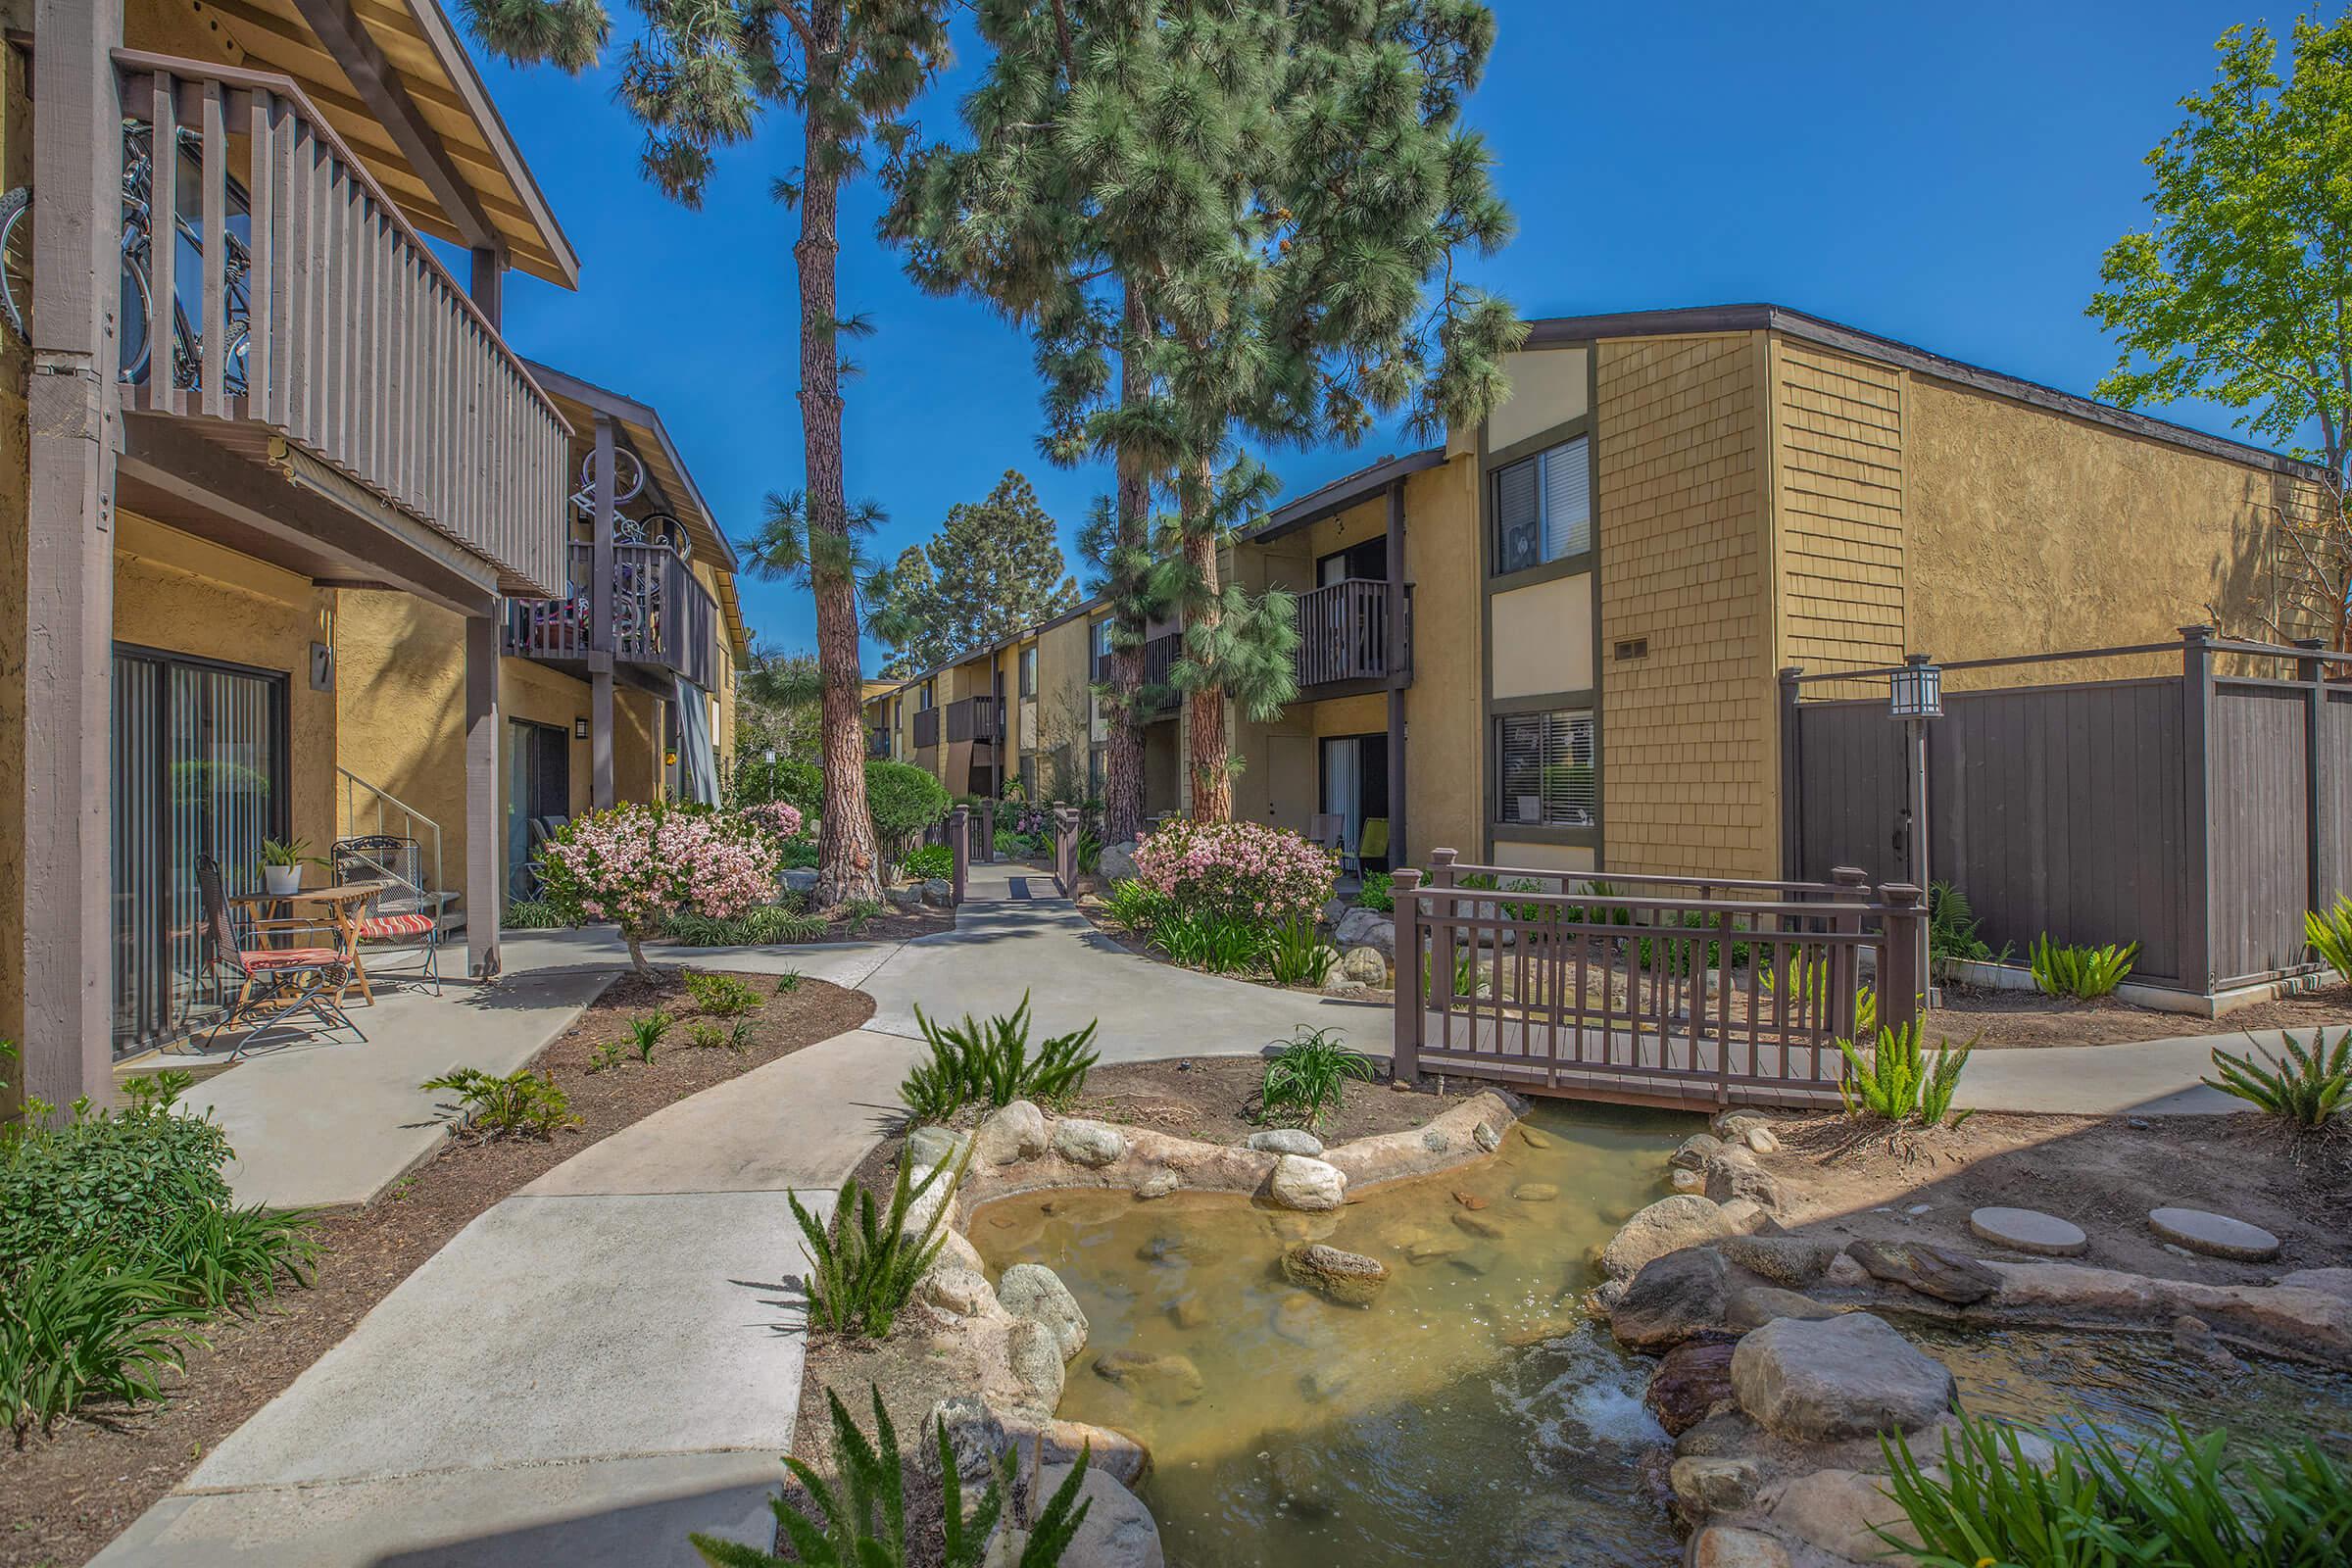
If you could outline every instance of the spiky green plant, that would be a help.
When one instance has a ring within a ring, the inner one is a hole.
[[[1451,966],[1452,996],[1457,997],[1471,997],[1476,995],[1482,977],[1475,948],[1457,948]],[[1425,997],[1434,995],[1433,974],[1434,956],[1425,954],[1422,960],[1422,990]]]
[[[2308,1048],[2290,1032],[2282,1032],[2283,1058],[2262,1052],[2252,1036],[2247,1037],[2254,1050],[2242,1057],[2215,1048],[2212,1056],[2219,1077],[2201,1080],[2208,1085],[2241,1099],[2302,1130],[2317,1130],[2336,1113],[2352,1081],[2352,1027],[2345,1028],[2330,1049],[2324,1027],[2313,1031]],[[2259,1065],[2252,1058],[2257,1052],[2262,1057]]]
[[[1017,1099],[1047,1102],[1064,1101],[1077,1094],[1099,1055],[1088,1049],[1098,1024],[1046,1040],[1032,1056],[1029,1048],[1029,997],[1026,991],[1014,1013],[979,1022],[967,1013],[957,1025],[938,1024],[916,1006],[917,1023],[931,1051],[930,1060],[916,1065],[902,1083],[901,1099],[919,1120],[943,1121],[969,1102],[1001,1107]]]
[[[473,1067],[462,1067],[419,1084],[422,1090],[447,1090],[459,1096],[463,1115],[451,1128],[453,1136],[468,1132],[481,1141],[506,1136],[551,1137],[555,1132],[579,1124],[580,1118],[569,1111],[567,1095],[550,1074],[532,1073],[527,1067],[501,1077]]]
[[[2002,961],[2009,951],[2006,946],[1997,953],[1977,935],[1982,921],[1975,916],[1969,901],[1959,888],[1946,880],[1930,884],[1928,902],[1930,963],[1941,974],[1958,962]]]
[[[1338,957],[1334,949],[1323,941],[1313,920],[1294,920],[1272,928],[1266,943],[1265,956],[1272,979],[1279,985],[1322,986],[1326,981]]]
[[[1266,965],[1273,933],[1256,921],[1217,911],[1171,908],[1158,917],[1151,938],[1177,964],[1219,974],[1250,973]]]
[[[837,1393],[826,1390],[844,1494],[806,1461],[788,1455],[782,1462],[813,1505],[810,1514],[800,1511],[781,1493],[770,1499],[771,1512],[794,1554],[789,1558],[695,1532],[689,1541],[712,1568],[902,1568],[907,1560],[904,1458],[877,1386],[871,1390],[876,1433],[870,1441],[852,1419]],[[978,1568],[1013,1488],[1015,1455],[1008,1449],[992,1463],[990,1484],[967,1519],[963,1505],[961,1481],[944,1418],[935,1418],[935,1441],[943,1490],[942,1568]],[[1079,1497],[1092,1448],[1084,1449],[1027,1533],[1018,1556],[1004,1559],[1005,1568],[1056,1568],[1092,1505]]]
[[[852,1177],[839,1190],[831,1226],[808,1210],[793,1194],[786,1195],[812,1264],[805,1284],[810,1325],[837,1333],[883,1340],[944,1245],[953,1193],[961,1183],[972,1154],[968,1140],[955,1161],[934,1166],[915,1184],[902,1159],[887,1209],[878,1206],[873,1193]],[[913,1205],[944,1181],[948,1197],[934,1207],[918,1231],[909,1228]]]
[[[161,1269],[122,1268],[114,1252],[96,1251],[42,1253],[6,1283],[5,1302],[0,1304],[0,1413],[21,1446],[30,1429],[49,1430],[58,1418],[98,1397],[133,1404],[162,1399],[164,1375],[182,1366],[185,1345],[199,1343],[192,1323],[206,1311],[204,1303]]]
[[[2308,943],[2320,959],[2335,972],[2340,979],[2352,981],[2352,897],[2340,898],[2329,909],[2305,911],[2304,921]]]
[[[2140,945],[2135,942],[2126,946],[2109,945],[2094,949],[2086,946],[2054,944],[2045,932],[2036,938],[2030,951],[2031,972],[2037,990],[2043,995],[2092,1001],[2110,995],[2130,973]]]
[[[631,1019],[628,1024],[628,1046],[641,1063],[650,1064],[654,1061],[657,1050],[675,1022],[665,1010],[657,1008],[653,1012]]]
[[[1922,1047],[1923,1034],[1917,1021],[1902,1027],[1883,1026],[1878,1030],[1875,1048],[1867,1060],[1848,1039],[1836,1042],[1849,1068],[1838,1089],[1847,1115],[1899,1122],[1918,1121],[1927,1126],[1961,1124],[1972,1111],[1950,1112],[1952,1096],[1979,1036],[1955,1049],[1946,1042],[1931,1056]]]
[[[1112,882],[1105,896],[1105,913],[1115,923],[1137,934],[1149,936],[1171,907],[1167,896],[1133,878]]]
[[[1277,1117],[1311,1127],[1342,1105],[1348,1081],[1372,1082],[1379,1073],[1375,1060],[1341,1044],[1334,1028],[1311,1030],[1301,1026],[1288,1043],[1279,1044],[1265,1065],[1260,1094],[1260,1118]]]

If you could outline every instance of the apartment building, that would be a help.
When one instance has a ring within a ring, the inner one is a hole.
[[[234,891],[251,884],[263,838],[303,838],[316,854],[355,827],[441,840],[440,887],[457,895],[471,973],[494,974],[514,810],[597,800],[607,770],[620,799],[710,779],[696,750],[723,743],[743,638],[724,542],[649,410],[523,360],[500,333],[501,296],[513,270],[570,288],[579,263],[437,0],[349,6],[184,0],[13,1],[0,57],[0,185],[30,192],[11,255],[0,348],[0,1034],[24,1048],[23,1091],[59,1103],[105,1089],[114,1060],[208,1025],[221,998],[194,868],[214,859]],[[680,568],[648,564],[635,644],[593,557],[626,532],[599,454],[625,448],[639,461]],[[586,601],[584,647],[562,652],[530,641],[528,605]],[[587,748],[585,796],[558,764],[556,737]]]

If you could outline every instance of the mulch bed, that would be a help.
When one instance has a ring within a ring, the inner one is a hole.
[[[1928,1037],[1963,1041],[1976,1034],[1986,1049],[2026,1049],[2055,1046],[2107,1045],[2180,1036],[2238,1036],[2252,1030],[2352,1027],[2352,984],[2340,983],[2319,990],[2242,1006],[2215,1019],[2137,1006],[2111,997],[2088,1002],[2048,998],[2037,993],[1953,985],[1943,987],[1943,1004],[1927,1012],[1925,1026]]]
[[[740,1054],[684,1044],[694,1007],[673,971],[654,985],[628,975],[617,980],[533,1062],[564,1088],[583,1125],[547,1141],[447,1142],[432,1158],[367,1207],[323,1214],[314,1228],[321,1250],[311,1289],[289,1288],[261,1311],[245,1319],[224,1319],[209,1328],[210,1348],[192,1352],[165,1406],[134,1412],[93,1411],[60,1423],[53,1438],[33,1437],[24,1450],[0,1449],[0,1568],[57,1568],[85,1562],[191,1471],[202,1456],[349,1333],[363,1315],[477,1214],[574,1153],[676,1101],[867,1021],[874,1010],[870,997],[810,979],[779,995],[772,975],[742,975],[767,1001],[751,1019],[751,1044]],[[634,1061],[593,1074],[587,1068],[599,1046],[624,1038],[626,1021],[659,1005],[680,1020],[649,1066]]]

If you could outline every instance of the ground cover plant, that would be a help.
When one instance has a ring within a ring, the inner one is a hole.
[[[1116,923],[1142,936],[1150,937],[1159,920],[1174,906],[1169,897],[1148,886],[1138,879],[1126,878],[1112,883],[1104,896],[1105,915]]]
[[[968,1103],[1000,1108],[1017,1099],[1051,1103],[1064,1101],[1080,1091],[1099,1054],[1088,1049],[1098,1028],[1092,1020],[1082,1029],[1045,1040],[1032,1056],[1028,1046],[1031,1029],[1029,997],[1027,993],[1011,1015],[995,1015],[982,1024],[967,1013],[958,1024],[942,1025],[915,1008],[918,1025],[931,1051],[930,1060],[917,1064],[902,1083],[901,1099],[919,1120],[945,1121]]]
[[[951,877],[954,869],[954,851],[947,844],[927,844],[918,846],[900,858],[899,868],[903,877],[914,880],[929,880]]]
[[[1253,918],[1211,909],[1196,909],[1171,906],[1159,915],[1151,931],[1151,938],[1176,964],[1221,974],[1253,972],[1265,965],[1274,929]]]
[[[683,977],[684,986],[696,1008],[706,1015],[718,1018],[734,1018],[759,1011],[764,1004],[757,989],[736,975],[689,969]]]
[[[727,919],[691,911],[674,914],[662,921],[662,935],[681,946],[702,948],[770,946],[809,942],[821,939],[827,933],[825,920],[789,904],[768,904]]]
[[[1384,871],[1367,871],[1362,874],[1359,889],[1354,901],[1355,906],[1381,913],[1393,913],[1395,907],[1393,888],[1394,878],[1392,873]]]
[[[1294,919],[1277,926],[1268,935],[1263,955],[1272,977],[1277,984],[1320,987],[1325,983],[1339,956],[1333,948],[1324,942],[1313,922]]]
[[[914,1205],[942,1181],[950,1195],[961,1183],[972,1152],[967,1140],[956,1160],[934,1166],[916,1183],[902,1160],[886,1209],[877,1205],[875,1194],[851,1176],[837,1194],[832,1225],[812,1214],[793,1194],[787,1196],[812,1263],[805,1283],[809,1325],[834,1333],[873,1339],[887,1338],[897,1317],[944,1245],[950,1202],[936,1204],[918,1231],[907,1224]]]
[[[1259,1096],[1261,1115],[1314,1127],[1342,1107],[1348,1082],[1374,1082],[1380,1067],[1374,1059],[1340,1043],[1336,1028],[1311,1030],[1301,1027],[1288,1043],[1278,1045],[1266,1061]]]
[[[2245,1101],[2300,1132],[2316,1131],[2339,1111],[2352,1079],[2352,1027],[2344,1029],[2330,1049],[2325,1028],[2314,1031],[2307,1045],[2282,1031],[2283,1058],[2255,1048],[2242,1056],[2216,1048],[2211,1054],[2219,1077],[2202,1079],[2203,1083]]]
[[[2139,945],[2094,947],[2054,944],[2045,932],[2035,940],[2030,951],[2030,968],[2036,988],[2044,995],[2089,1001],[2110,995],[2130,973]]]
[[[451,1125],[451,1135],[484,1141],[513,1137],[546,1139],[578,1123],[570,1110],[567,1093],[548,1075],[522,1068],[501,1077],[467,1065],[423,1082],[420,1089],[448,1091],[458,1097],[461,1117]],[[641,1060],[650,1062],[653,1051],[643,1035],[632,1032]],[[659,1042],[659,1029],[652,1034],[652,1042]]]
[[[553,903],[544,899],[510,900],[501,916],[501,928],[514,930],[534,930],[559,928],[568,923],[561,909]]]
[[[1876,1118],[1898,1123],[1917,1121],[1925,1126],[1959,1125],[1971,1112],[1951,1112],[1951,1101],[1976,1042],[1953,1048],[1947,1041],[1932,1056],[1924,1050],[1922,1029],[1916,1021],[1900,1027],[1882,1025],[1868,1060],[1849,1040],[1839,1039],[1837,1043],[1847,1063],[1847,1074],[1839,1086],[1840,1098],[1848,1116]]]

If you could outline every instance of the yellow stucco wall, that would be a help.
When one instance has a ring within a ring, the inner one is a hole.
[[[1592,574],[1582,572],[1494,594],[1489,608],[1493,695],[1497,699],[1592,690],[1594,686],[1593,634],[1594,596]]]
[[[1036,770],[1040,792],[1052,796],[1060,782],[1083,791],[1093,723],[1089,642],[1092,617],[1077,616],[1040,633],[1039,687],[1034,737],[1025,737],[1028,753],[1037,757]]]

